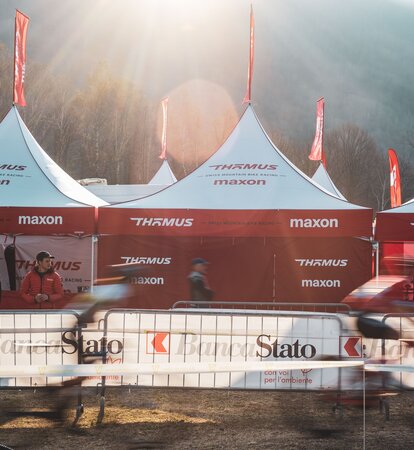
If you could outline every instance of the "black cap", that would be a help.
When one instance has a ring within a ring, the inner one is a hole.
[[[38,261],[42,261],[43,259],[48,258],[53,259],[54,257],[49,252],[45,251],[40,251],[36,256],[36,260]]]
[[[201,264],[209,264],[208,261],[202,258],[194,258],[192,261],[192,265]]]

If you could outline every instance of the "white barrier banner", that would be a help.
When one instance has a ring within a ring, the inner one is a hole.
[[[114,312],[108,314],[108,363],[115,364],[154,363],[207,363],[277,361],[312,361],[324,358],[338,358],[340,350],[338,340],[341,333],[341,320],[335,315],[300,314],[295,315],[275,314],[214,313],[140,312]],[[132,384],[152,386],[170,386],[218,388],[271,389],[298,389],[303,390],[334,389],[338,388],[338,369],[314,369],[304,368],[300,370],[268,370],[245,373],[235,372],[191,374],[166,374],[113,376],[107,378],[107,385]]]
[[[25,367],[36,365],[46,366],[52,364],[76,364],[78,360],[78,354],[72,347],[64,342],[64,337],[68,330],[74,327],[77,322],[76,316],[73,312],[35,313],[29,311],[16,313],[0,311],[0,367],[9,366],[21,367],[23,372]],[[47,379],[41,376],[29,378],[23,377],[8,379],[0,378],[0,386],[42,386],[48,384],[60,384],[63,377],[52,377]]]
[[[384,358],[391,363],[403,365],[414,365],[414,317],[388,317],[384,319],[384,324],[396,330],[400,333],[401,339],[397,341],[393,340],[384,341]],[[414,373],[398,372],[390,375],[396,383],[402,388],[414,389]]]
[[[315,390],[353,388],[355,378],[361,374],[350,369],[332,368],[319,369],[309,364],[321,360],[339,360],[345,350],[353,355],[360,350],[358,337],[351,340],[353,331],[343,330],[340,315],[327,314],[268,312],[235,312],[231,314],[221,312],[185,311],[132,311],[114,310],[107,313],[106,365],[120,364],[154,366],[154,374],[141,371],[131,375],[131,370],[120,376],[117,370],[107,372],[106,385],[132,385],[216,388]],[[79,342],[75,331],[76,319],[75,314],[62,312],[31,312],[15,314],[5,312],[0,314],[0,366],[8,367],[49,366],[77,364],[81,346],[84,354],[92,355],[105,350],[103,320],[82,330],[82,337]],[[47,384],[58,384],[65,378],[40,376],[30,378],[24,377],[0,380],[0,385],[17,386],[39,386]],[[203,364],[212,369],[201,373],[165,373],[169,364],[173,367]],[[270,362],[285,363],[283,370],[264,365],[264,370],[251,370],[252,365]],[[88,375],[82,384],[95,386],[102,381],[100,375]],[[289,370],[289,362],[305,362],[301,369]],[[232,363],[240,369],[214,371],[214,367],[231,367]],[[245,371],[239,370],[245,365],[251,368]],[[362,362],[364,358],[353,358]]]

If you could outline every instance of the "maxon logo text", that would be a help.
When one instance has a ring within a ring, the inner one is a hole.
[[[132,277],[130,278],[130,282],[131,284],[140,285],[164,285],[165,281],[163,277],[148,277],[141,276],[137,277]]]
[[[266,180],[245,179],[232,179],[228,180],[214,180],[213,184],[216,185],[264,185],[266,184]]]
[[[290,218],[290,228],[339,228],[339,220],[335,218],[329,219],[325,218],[321,219],[314,219],[306,218],[308,219],[296,218]]]
[[[336,288],[341,287],[341,282],[340,280],[320,279],[306,279],[308,280],[302,280],[301,282],[301,287],[318,288],[322,287],[327,288]]]
[[[63,217],[61,216],[40,216],[35,215],[31,216],[19,216],[18,219],[18,224],[21,225],[62,225],[63,223]]]

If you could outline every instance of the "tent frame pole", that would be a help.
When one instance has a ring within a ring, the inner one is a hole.
[[[98,236],[96,235],[92,235],[91,240],[91,273],[90,292],[93,293],[94,291],[95,269],[95,257],[96,245],[98,240]]]
[[[375,277],[378,278],[379,276],[379,242],[375,241],[373,241],[373,247],[375,254]]]

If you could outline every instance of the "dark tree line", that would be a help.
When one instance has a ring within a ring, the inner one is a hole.
[[[345,124],[339,127],[326,132],[324,145],[328,172],[332,180],[347,200],[353,203],[372,208],[377,211],[390,208],[389,167],[388,157],[384,150],[379,148],[375,141],[366,131],[354,124]],[[272,134],[272,138],[277,146],[285,153],[287,157],[309,176],[313,175],[317,168],[319,163],[308,160],[312,139],[305,143],[288,140],[276,132]],[[399,164],[400,168],[403,202],[414,197],[414,168],[406,156],[399,155]]]
[[[39,63],[30,63],[26,70],[25,90],[28,107],[18,109],[30,131],[49,155],[75,179],[94,177],[106,178],[110,184],[144,183],[149,181],[161,164],[158,158],[160,148],[160,101],[149,98],[133,84],[114,75],[104,62],[94,68],[83,85],[77,86],[70,80],[49,72],[47,67]],[[345,124],[337,128],[326,130],[325,139],[328,172],[339,189],[349,201],[378,210],[389,208],[389,180],[388,157],[367,132],[354,124]],[[193,100],[191,93],[182,96],[179,107],[170,102],[171,119],[169,123],[170,164],[177,178],[181,178],[199,165],[221,145],[237,121],[238,112],[214,98],[203,107]],[[267,131],[275,144],[291,161],[307,174],[312,176],[318,164],[308,159],[312,137],[307,141],[287,139],[275,128]],[[12,104],[13,55],[0,43],[0,113],[3,118]],[[414,197],[414,168],[407,158],[399,156],[403,190],[403,202]]]

